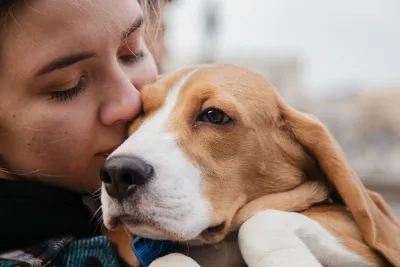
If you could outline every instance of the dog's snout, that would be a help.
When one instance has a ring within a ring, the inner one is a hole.
[[[143,160],[137,157],[131,156],[116,156],[107,160],[100,170],[100,179],[104,182],[106,190],[110,197],[112,197],[121,200],[131,195],[136,191],[137,187],[143,185],[152,178],[154,171],[153,166],[147,163]]]

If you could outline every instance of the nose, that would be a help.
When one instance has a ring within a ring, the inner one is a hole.
[[[107,126],[111,126],[129,121],[136,117],[141,111],[142,105],[140,94],[136,87],[127,79],[120,78],[120,81],[113,84],[113,90],[108,89],[105,93],[100,96],[104,98],[99,110],[99,116],[101,123]]]
[[[137,188],[143,185],[153,177],[154,171],[153,166],[147,163],[141,158],[133,156],[114,156],[107,160],[101,168],[100,171],[100,179],[104,182],[105,188],[110,197],[121,200],[131,195],[133,195]]]

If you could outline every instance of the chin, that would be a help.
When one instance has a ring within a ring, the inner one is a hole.
[[[193,229],[185,231],[185,229],[179,227],[179,223],[172,225],[154,221],[149,221],[143,222],[143,220],[135,220],[133,223],[133,220],[128,218],[129,219],[119,219],[120,222],[131,234],[142,237],[157,240],[168,240],[180,242],[187,242],[193,240],[198,239],[202,231],[193,231]],[[126,218],[126,216],[123,217]]]

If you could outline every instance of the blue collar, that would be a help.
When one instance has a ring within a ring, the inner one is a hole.
[[[166,255],[177,252],[177,245],[171,241],[159,240],[154,240],[140,237],[136,237],[131,243],[131,247],[133,251],[140,263],[142,267],[147,267],[155,260]]]

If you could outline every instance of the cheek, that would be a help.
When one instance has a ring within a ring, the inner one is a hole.
[[[22,145],[27,154],[33,154],[40,157],[52,160],[67,157],[74,157],[84,155],[84,151],[90,147],[92,137],[94,133],[93,126],[94,119],[90,113],[82,109],[57,110],[57,109],[45,108],[46,112],[42,112],[38,109],[25,113],[25,115],[14,118],[22,126],[15,129],[15,135],[18,136],[18,146]]]
[[[204,169],[208,171],[211,175],[223,178],[226,183],[226,181],[235,182],[229,177],[234,173],[236,173],[235,177],[241,175],[242,169],[246,170],[250,169],[255,155],[260,148],[257,142],[257,138],[249,132],[238,129],[229,130],[208,128],[204,127],[203,129],[195,130],[189,129],[186,131],[187,135],[181,137],[183,150],[188,154],[193,161],[201,164]]]
[[[258,176],[258,165],[261,160],[260,156],[257,152],[260,148],[257,137],[250,132],[239,129],[224,133],[214,129],[203,129],[206,131],[187,131],[191,133],[185,137],[181,137],[183,149],[192,161],[201,166],[203,171],[202,184],[202,188],[204,195],[208,197],[213,206],[214,216],[224,216],[230,213],[231,206],[242,196],[246,194],[244,184],[251,182],[251,180]]]
[[[78,120],[75,118],[65,116],[67,117],[57,119],[54,117],[43,121],[41,125],[37,124],[40,130],[35,132],[32,136],[32,144],[36,144],[36,148],[38,152],[56,154],[58,153],[68,155],[79,154],[86,150],[90,147],[91,141],[94,134],[94,129],[89,119],[81,116]]]

